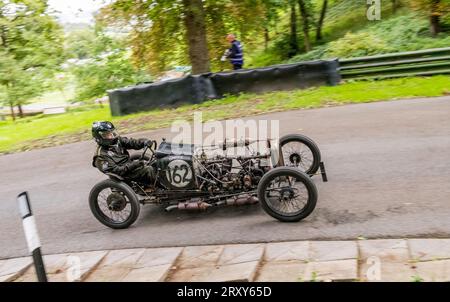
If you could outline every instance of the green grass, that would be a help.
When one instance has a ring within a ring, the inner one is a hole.
[[[210,101],[196,105],[187,105],[174,109],[162,109],[121,117],[111,117],[108,107],[101,108],[97,107],[83,107],[61,115],[28,117],[15,122],[9,121],[0,122],[0,153],[8,153],[33,149],[90,139],[90,127],[93,121],[100,120],[112,120],[123,134],[144,130],[168,127],[174,121],[179,119],[192,120],[194,111],[202,111],[204,120],[214,120],[240,117],[264,113],[303,108],[314,108],[352,103],[359,103],[415,97],[428,97],[446,95],[450,94],[450,76],[436,76],[427,78],[408,78],[377,81],[369,81],[349,82],[333,87],[322,87],[286,92],[273,92],[260,95],[250,94],[244,94],[237,96],[232,96],[219,100]]]

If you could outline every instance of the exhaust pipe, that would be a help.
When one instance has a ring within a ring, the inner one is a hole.
[[[173,205],[171,206],[170,206],[166,208],[165,209],[166,212],[170,212],[176,209],[178,209],[178,205]]]
[[[170,212],[177,209],[180,210],[206,210],[214,205],[208,203],[200,201],[195,202],[182,202],[175,205],[168,206],[165,210],[166,212]],[[215,206],[223,205],[232,206],[250,205],[255,204],[259,202],[257,198],[251,195],[245,195],[240,197],[237,196],[231,199],[225,200],[227,201],[222,201],[215,203]]]
[[[236,197],[232,199],[227,200],[227,205],[234,206],[248,205],[255,204],[259,202],[258,199],[251,195],[245,195],[247,196],[240,197]]]
[[[177,204],[179,205],[174,205],[170,206],[165,209],[166,212],[169,212],[176,209],[181,210],[205,210],[213,205],[200,201],[197,202],[182,202]]]

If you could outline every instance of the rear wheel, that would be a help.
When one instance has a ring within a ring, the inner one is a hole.
[[[321,159],[321,154],[319,149],[315,142],[306,136],[297,134],[293,134],[285,136],[280,139],[280,159],[277,166],[282,166],[295,167],[309,175],[313,175],[319,170]]]
[[[308,175],[296,168],[290,167],[279,167],[272,170],[262,178],[258,186],[258,198],[264,210],[271,216],[283,222],[297,222],[305,218],[311,214],[315,208],[317,201],[317,188]]]
[[[127,228],[135,222],[139,215],[140,211],[140,205],[136,194],[127,184],[109,179],[96,184],[90,192],[89,203],[91,211],[98,221],[107,226],[114,229],[123,229]]]

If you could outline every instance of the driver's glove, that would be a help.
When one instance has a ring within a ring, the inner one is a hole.
[[[151,140],[146,140],[145,142],[145,146],[150,147],[154,146],[153,145],[153,141]]]
[[[128,171],[131,171],[139,168],[144,166],[146,164],[142,161],[134,161],[130,163],[127,166]]]

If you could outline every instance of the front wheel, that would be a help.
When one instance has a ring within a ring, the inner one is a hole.
[[[317,201],[317,188],[308,175],[296,168],[290,167],[278,167],[267,173],[261,180],[258,186],[258,198],[263,209],[271,216],[283,222],[297,222],[305,218],[311,214],[315,208]]]
[[[127,228],[137,220],[140,212],[140,205],[136,194],[127,184],[109,179],[96,184],[90,192],[89,203],[91,211],[98,221],[107,226],[114,229],[123,229]]]

